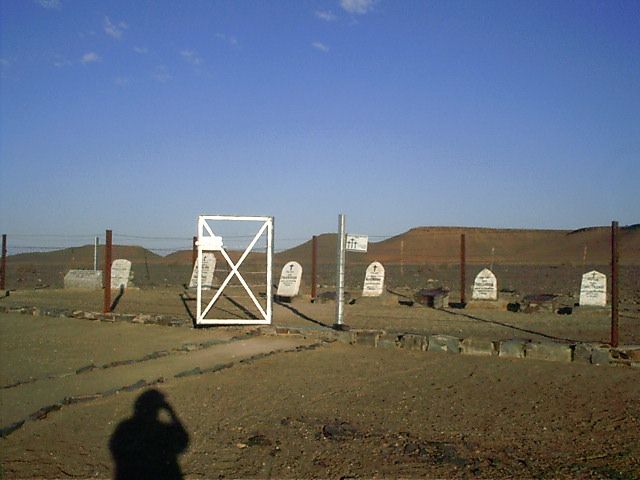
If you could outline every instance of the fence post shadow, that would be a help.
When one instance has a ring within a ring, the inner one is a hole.
[[[134,411],[133,416],[120,422],[113,433],[109,441],[109,447],[114,463],[114,476],[115,480],[134,479],[152,479],[169,480],[182,479],[183,475],[178,460],[178,455],[185,451],[189,443],[189,436],[177,415],[162,393],[155,389],[149,389],[138,396],[134,404]],[[162,421],[161,416],[168,417],[168,421]]]
[[[114,299],[110,306],[110,310],[108,311],[112,312],[115,310],[119,303],[125,292],[124,284],[123,286],[122,283],[119,287],[119,291],[117,296]]]

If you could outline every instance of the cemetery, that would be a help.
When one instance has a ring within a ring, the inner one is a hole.
[[[142,391],[161,390],[180,417],[192,440],[181,462],[187,479],[217,474],[234,477],[314,477],[348,473],[352,463],[361,475],[461,477],[597,476],[613,468],[632,477],[638,472],[636,438],[640,420],[637,404],[640,345],[638,265],[623,262],[620,271],[620,345],[611,346],[611,274],[605,263],[568,265],[500,261],[497,252],[473,254],[471,240],[463,270],[454,251],[447,263],[411,260],[408,236],[403,242],[404,260],[390,255],[388,248],[357,234],[345,243],[343,290],[339,292],[336,236],[320,236],[314,261],[312,242],[268,257],[264,252],[230,248],[223,237],[195,241],[193,253],[186,250],[183,263],[164,263],[150,254],[115,246],[110,272],[109,311],[105,311],[104,264],[56,266],[58,280],[46,274],[48,265],[37,266],[40,282],[26,288],[10,284],[0,301],[0,323],[4,361],[0,393],[4,405],[0,417],[3,447],[2,462],[6,477],[110,476],[110,460],[105,441]],[[256,229],[255,246],[268,241],[268,226]],[[342,328],[335,328],[339,297],[343,297]],[[41,440],[42,449],[30,440],[35,433]],[[200,326],[198,320],[222,322]],[[533,460],[522,463],[524,450]],[[514,437],[520,445],[511,454]],[[14,277],[25,270],[8,270]]]

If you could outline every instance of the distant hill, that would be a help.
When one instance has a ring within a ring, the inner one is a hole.
[[[370,242],[367,254],[348,253],[349,263],[367,263],[375,260],[391,264],[458,264],[460,254],[460,234],[465,233],[467,263],[488,263],[545,265],[564,264],[572,265],[591,264],[607,265],[610,261],[610,227],[590,227],[577,230],[542,230],[447,227],[417,227],[399,235],[377,242]],[[10,264],[36,264],[59,265],[67,269],[76,268],[93,268],[94,245],[85,246],[40,253],[25,253],[10,256]],[[177,251],[163,257],[139,246],[114,245],[113,258],[126,258],[134,264],[191,266],[192,250]],[[625,264],[640,265],[640,224],[620,228],[619,241],[620,263]],[[283,264],[290,260],[301,262],[305,268],[310,266],[312,244],[310,240],[302,244],[275,255],[275,263]],[[323,234],[318,236],[318,264],[334,264],[336,257],[336,234]],[[99,265],[104,257],[104,245],[98,248]],[[230,252],[230,256],[236,261],[242,252]],[[253,254],[250,261],[256,261],[264,254]]]
[[[566,230],[542,230],[447,227],[417,227],[399,235],[377,242],[370,242],[367,254],[348,253],[349,263],[367,263],[375,260],[391,264],[458,264],[460,256],[460,235],[465,233],[466,259],[467,263],[490,264],[488,263],[545,265],[564,264],[576,265],[587,264],[608,264],[610,260],[610,227],[593,227],[574,231]],[[640,224],[619,228],[619,252],[621,264],[640,264]],[[336,234],[324,234],[318,236],[318,264],[334,264],[336,256]],[[310,264],[312,244],[310,240],[300,245],[276,255],[276,259],[283,263],[292,259]]]
[[[64,265],[71,269],[88,269],[93,267],[94,257],[94,245],[85,245],[80,247],[74,247],[46,252],[23,253],[10,256],[10,264],[47,264]],[[140,246],[114,245],[112,249],[112,259],[123,258],[127,259],[134,263],[144,263],[155,264],[164,262],[164,257],[154,253]],[[98,246],[98,263],[101,264],[104,258],[104,246]]]

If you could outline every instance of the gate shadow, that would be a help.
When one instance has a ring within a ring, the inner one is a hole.
[[[287,309],[296,315],[304,320],[311,322],[315,324],[329,329],[333,329],[332,325],[329,325],[317,320],[310,317],[298,310],[289,304],[276,300],[274,300],[274,303]]]
[[[578,341],[574,339],[559,337],[547,334],[537,331],[515,326],[510,324],[498,321],[485,319],[468,314],[459,312],[448,311],[443,309],[441,311],[454,316],[460,316],[480,322],[514,330],[547,338],[555,341],[559,341],[567,343],[577,343]]]

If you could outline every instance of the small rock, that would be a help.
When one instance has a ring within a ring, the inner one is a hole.
[[[241,443],[237,443],[236,446],[239,449],[243,449],[247,448],[247,444]]]
[[[324,437],[333,440],[344,440],[349,438],[353,438],[357,431],[353,426],[346,422],[335,422],[323,426],[322,431]]]
[[[258,434],[251,437],[247,440],[247,445],[250,446],[270,446],[272,443],[266,436],[261,434]]]
[[[132,319],[132,323],[138,323],[140,324],[149,322],[151,319],[151,315],[146,314],[142,314],[137,316]]]

